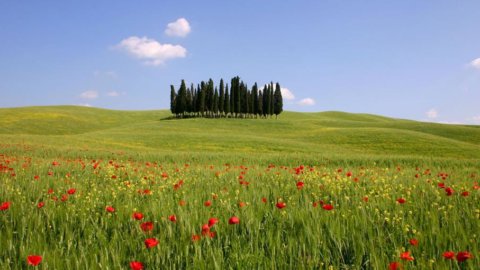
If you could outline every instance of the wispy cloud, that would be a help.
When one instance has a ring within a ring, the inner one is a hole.
[[[475,58],[477,59],[472,60],[470,64],[470,66],[476,69],[480,69],[480,58]]]
[[[80,98],[85,99],[91,99],[89,100],[97,99],[99,95],[97,91],[93,90],[88,90],[86,91],[85,91],[80,94]]]
[[[169,36],[185,37],[191,32],[191,28],[189,22],[184,18],[179,18],[174,22],[168,23],[165,33]]]
[[[139,59],[144,60],[144,64],[152,65],[156,66],[164,64],[168,60],[178,58],[182,58],[186,57],[187,51],[185,48],[179,45],[166,44],[162,44],[155,40],[146,37],[142,37],[132,36],[121,41],[117,46],[119,48],[127,52],[131,55]]]
[[[425,113],[427,117],[427,118],[432,119],[436,119],[438,116],[438,111],[435,109],[433,108],[431,109]]]
[[[311,98],[305,98],[296,103],[302,106],[311,106],[315,105],[315,100]]]

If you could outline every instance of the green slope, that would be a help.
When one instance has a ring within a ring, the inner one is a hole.
[[[306,113],[284,112],[279,119],[202,119],[162,120],[169,116],[169,111],[119,111],[71,106],[53,106],[0,109],[0,143],[5,151],[15,151],[21,146],[44,151],[60,151],[74,155],[81,151],[85,153],[125,151],[133,155],[151,155],[155,157],[169,155],[201,156],[242,157],[268,159],[272,157],[299,158],[325,158],[442,159],[475,160],[480,159],[480,128],[476,126],[446,125],[395,119],[374,115],[337,112]]]

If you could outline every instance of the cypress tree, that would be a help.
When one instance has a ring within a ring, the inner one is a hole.
[[[218,107],[220,114],[222,114],[224,113],[225,95],[224,82],[222,78],[220,81],[219,99],[218,106]]]
[[[255,117],[258,113],[258,88],[257,83],[255,83],[252,88],[251,97],[251,112]]]
[[[176,114],[175,105],[176,92],[175,89],[174,85],[171,85],[170,88],[171,88],[170,99],[170,110],[172,114]]]
[[[202,80],[201,84],[199,100],[200,100],[200,105],[199,107],[201,115],[203,118],[206,108],[206,86],[204,82]]]
[[[263,98],[262,91],[259,91],[258,95],[257,104],[257,113],[261,118],[263,114]]]
[[[177,95],[175,107],[176,114],[182,114],[182,116],[183,116],[186,110],[187,95],[187,91],[186,87],[185,82],[186,81],[182,80],[180,88],[178,92],[178,97]]]
[[[273,114],[274,109],[273,106],[273,82],[270,86],[269,97],[269,112],[270,118]]]
[[[278,82],[276,84],[274,96],[274,114],[276,115],[276,119],[281,112],[282,114],[283,108],[283,98],[281,92],[281,88]]]
[[[216,117],[218,113],[219,109],[219,97],[218,90],[216,87],[214,93],[213,108],[213,112],[215,116]]]
[[[224,101],[225,109],[225,115],[228,116],[230,114],[231,110],[230,103],[231,105],[229,93],[229,88],[227,83],[225,90],[225,103]]]

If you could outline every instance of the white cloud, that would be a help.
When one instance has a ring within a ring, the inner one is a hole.
[[[165,33],[169,36],[172,36],[185,37],[191,32],[191,28],[189,22],[184,18],[179,18],[174,22],[168,23]]]
[[[473,60],[470,64],[471,67],[478,69],[480,69],[480,58],[477,58]]]
[[[120,93],[116,91],[111,91],[107,93],[107,96],[112,97],[116,97],[120,96]]]
[[[92,105],[87,103],[81,103],[79,104],[78,105],[78,106],[91,107],[92,107]]]
[[[86,91],[85,91],[80,94],[80,98],[85,99],[95,99],[99,97],[97,96],[99,96],[97,91],[93,90],[88,90]]]
[[[294,94],[287,88],[282,88],[281,86],[281,93],[283,98],[287,100],[294,100],[295,98]]]
[[[301,100],[296,104],[303,106],[310,106],[315,105],[315,100],[311,98],[305,98]]]
[[[430,119],[436,119],[438,116],[438,112],[437,110],[432,108],[431,110],[430,108],[430,110],[426,112],[426,116]]]
[[[183,47],[179,45],[166,44],[162,44],[155,40],[144,37],[141,38],[136,36],[132,36],[121,41],[118,47],[126,51],[130,54],[137,58],[144,60],[146,64],[155,66],[163,64],[169,59],[182,58],[186,57],[187,50]]]

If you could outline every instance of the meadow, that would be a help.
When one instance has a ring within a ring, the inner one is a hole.
[[[117,111],[69,106],[0,109],[0,269],[342,269],[478,269],[480,264],[480,168],[480,126],[445,125],[390,118],[374,115],[337,112],[307,113],[283,112],[278,119],[196,119],[168,120],[169,111]]]

